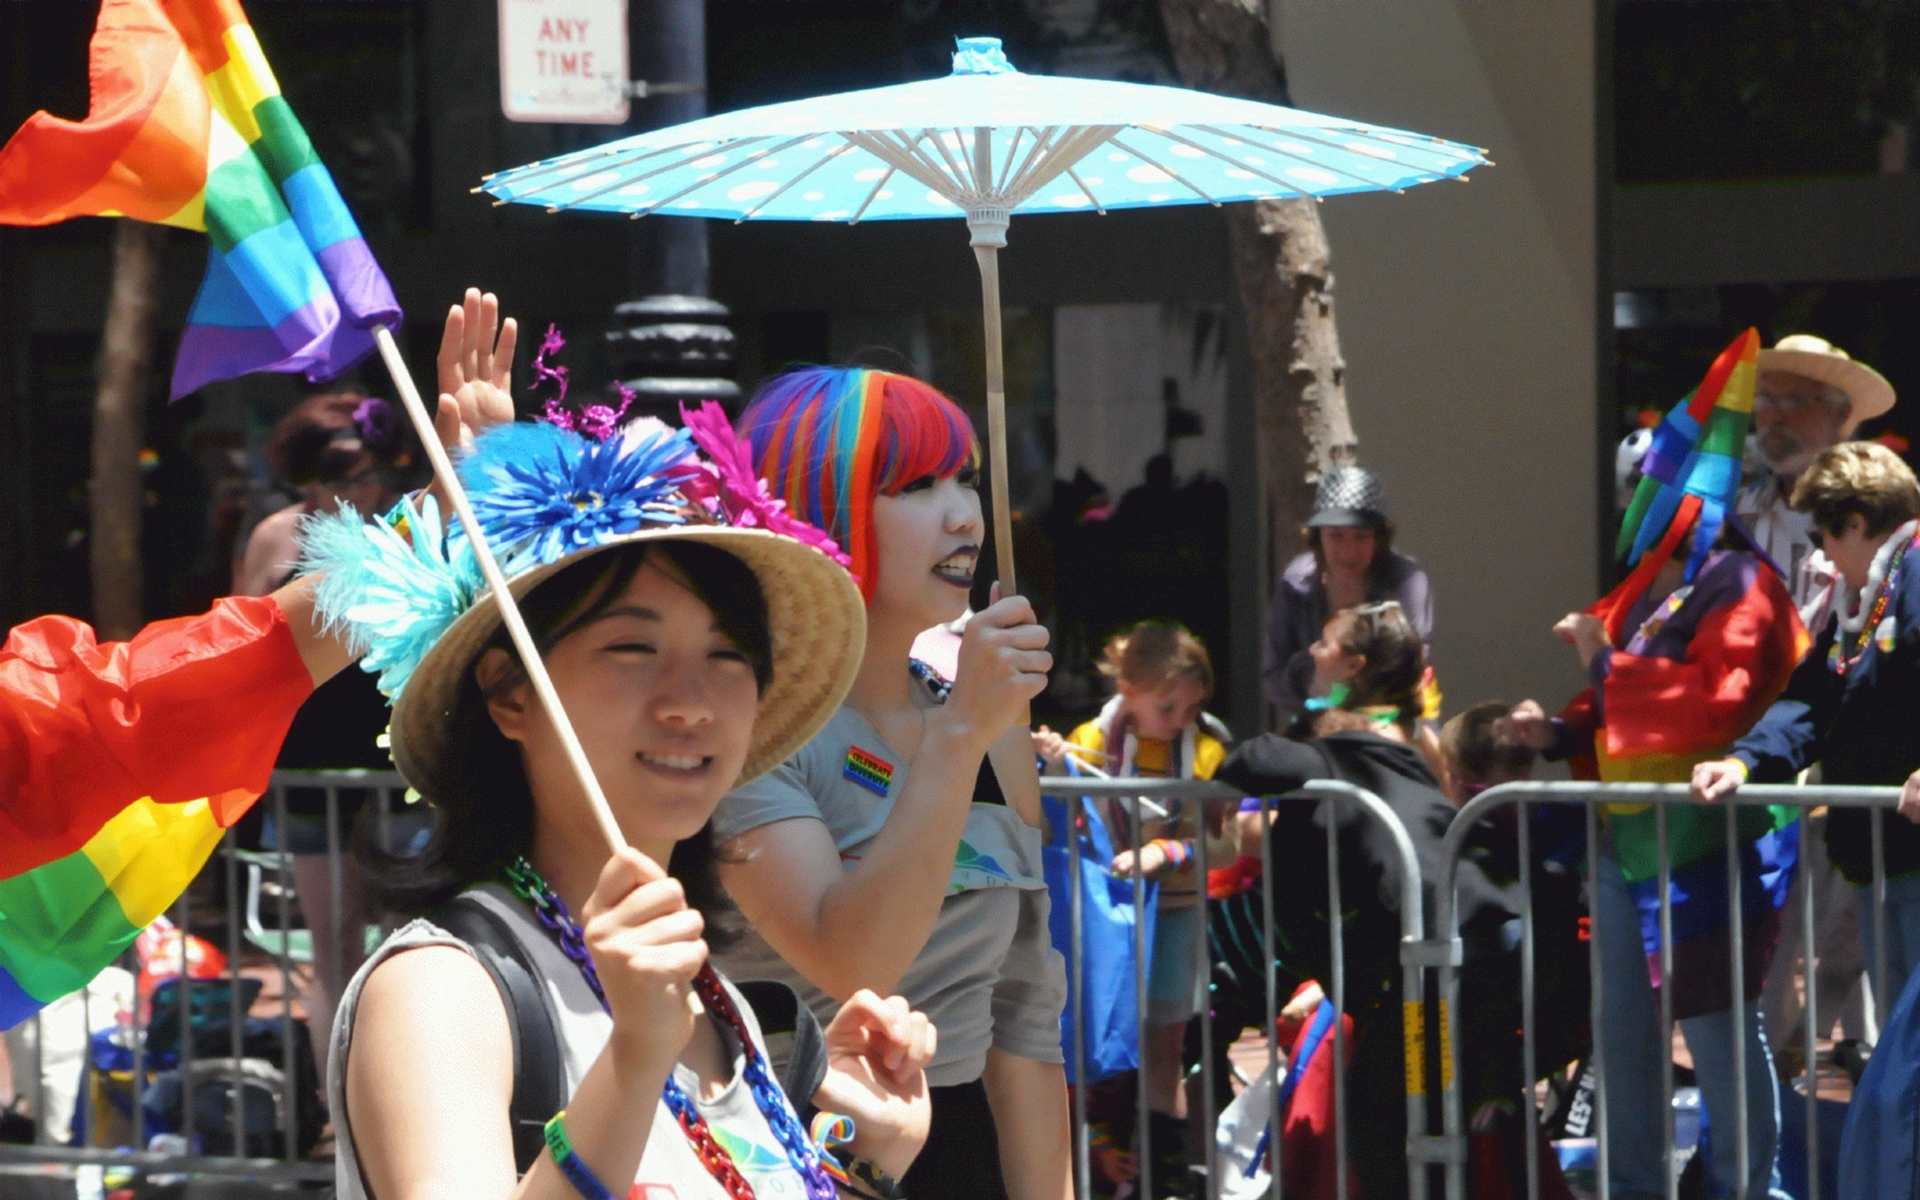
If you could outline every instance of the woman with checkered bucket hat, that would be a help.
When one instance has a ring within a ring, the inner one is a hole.
[[[1340,466],[1321,476],[1314,507],[1301,533],[1308,548],[1288,563],[1280,578],[1268,614],[1262,673],[1264,693],[1277,709],[1282,730],[1305,711],[1313,694],[1314,663],[1309,651],[1334,613],[1363,604],[1395,600],[1431,653],[1432,601],[1429,577],[1414,559],[1393,549],[1395,526],[1386,513],[1384,485],[1376,474],[1358,466]],[[1430,678],[1422,694],[1423,718],[1437,717],[1440,697]]]

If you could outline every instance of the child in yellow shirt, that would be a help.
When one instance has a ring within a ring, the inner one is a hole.
[[[1110,826],[1131,847],[1117,852],[1111,867],[1116,876],[1130,876],[1136,868],[1159,884],[1150,960],[1146,1039],[1141,1051],[1142,1079],[1152,1113],[1153,1193],[1164,1196],[1184,1196],[1187,1186],[1183,1052],[1186,1027],[1203,1008],[1206,982],[1203,974],[1204,898],[1194,843],[1204,824],[1198,803],[1174,801],[1164,819],[1131,820],[1128,807],[1115,803],[1106,815]],[[1035,734],[1036,749],[1052,774],[1063,772],[1067,756],[1110,776],[1209,779],[1226,756],[1226,727],[1204,710],[1215,683],[1206,647],[1186,629],[1172,622],[1145,621],[1108,642],[1100,669],[1115,681],[1117,691],[1097,716],[1064,738],[1044,726]],[[1206,857],[1210,870],[1232,865],[1239,851],[1239,829],[1229,810],[1205,814]]]

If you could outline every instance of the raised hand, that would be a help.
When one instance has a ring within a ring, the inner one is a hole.
[[[819,1109],[852,1117],[855,1126],[854,1153],[872,1161],[897,1178],[904,1174],[926,1139],[931,1111],[924,1070],[935,1054],[938,1033],[923,1013],[913,1011],[899,995],[883,999],[869,989],[860,989],[844,1004],[824,1032],[829,1068],[812,1101]]]
[[[1564,617],[1552,627],[1554,634],[1575,647],[1583,666],[1588,666],[1600,650],[1611,646],[1611,641],[1604,624],[1597,618],[1585,612],[1574,612]]]
[[[515,414],[510,392],[512,364],[517,343],[517,322],[512,318],[500,319],[498,298],[493,294],[468,287],[462,304],[450,306],[437,359],[439,403],[434,422],[443,444],[450,449],[470,444],[475,435],[494,425],[513,421]]]
[[[629,847],[610,857],[583,911],[585,943],[593,958],[614,1022],[613,1044],[618,1055],[635,1067],[659,1068],[676,1060],[693,1034],[698,1009],[692,982],[709,957],[701,914],[687,905],[682,886],[642,853]]]

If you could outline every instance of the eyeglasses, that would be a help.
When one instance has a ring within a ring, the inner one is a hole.
[[[1382,616],[1391,611],[1399,611],[1402,605],[1396,600],[1387,600],[1355,606],[1352,611],[1354,615],[1372,618]]]

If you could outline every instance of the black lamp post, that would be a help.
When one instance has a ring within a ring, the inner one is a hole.
[[[607,333],[607,349],[618,378],[637,396],[630,417],[655,416],[677,425],[680,403],[693,407],[706,398],[720,402],[733,417],[741,407],[741,389],[732,377],[735,363],[734,336],[729,324],[731,312],[719,302],[700,296],[668,294],[648,296],[616,306],[614,326]]]

